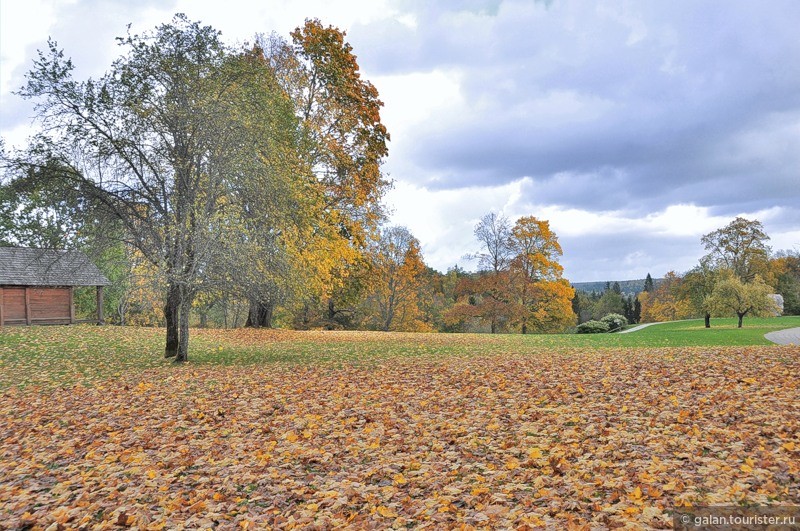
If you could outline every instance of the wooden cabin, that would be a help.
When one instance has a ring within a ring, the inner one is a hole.
[[[0,247],[0,325],[70,324],[80,322],[90,322],[103,323],[103,287],[111,283],[82,252],[9,247]],[[97,319],[78,321],[75,316],[74,291],[76,287],[96,287]]]

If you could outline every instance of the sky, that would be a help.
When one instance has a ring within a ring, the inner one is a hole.
[[[573,282],[635,279],[689,270],[705,252],[699,239],[739,216],[762,221],[774,249],[800,250],[800,9],[795,0],[670,1],[472,0],[225,0],[1,0],[0,5],[0,133],[8,147],[23,147],[34,117],[33,105],[13,94],[50,36],[74,60],[76,79],[101,76],[122,52],[114,37],[147,31],[181,13],[221,31],[223,40],[233,45],[251,41],[255,34],[275,32],[284,36],[311,17],[346,31],[364,77],[376,86],[384,105],[381,118],[392,136],[384,170],[394,184],[386,199],[391,224],[406,226],[420,241],[426,263],[442,272],[455,265],[474,270],[466,255],[480,251],[472,230],[483,215],[492,211],[513,220],[526,215],[548,220],[562,247],[565,277]]]

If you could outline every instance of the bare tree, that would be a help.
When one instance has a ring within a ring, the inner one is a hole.
[[[472,256],[479,259],[479,268],[496,274],[507,269],[512,255],[512,247],[511,240],[512,234],[510,221],[504,216],[492,212],[483,216],[474,229],[474,234],[482,245],[483,249]]]

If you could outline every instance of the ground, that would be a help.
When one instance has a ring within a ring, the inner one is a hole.
[[[673,509],[701,504],[800,504],[800,389],[800,348],[794,346],[610,347],[566,346],[551,338],[361,333],[288,333],[264,331],[196,332],[196,362],[177,368],[156,356],[161,330],[82,327],[7,329],[0,332],[0,359],[5,377],[0,406],[0,528],[115,528],[135,526],[141,529],[305,527],[451,527],[459,523],[474,527],[671,527]],[[117,367],[86,367],[104,360]]]

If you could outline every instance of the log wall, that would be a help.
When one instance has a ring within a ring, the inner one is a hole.
[[[67,324],[73,321],[73,313],[71,301],[71,287],[1,287],[0,302],[2,306],[0,313],[0,325],[29,324]]]

